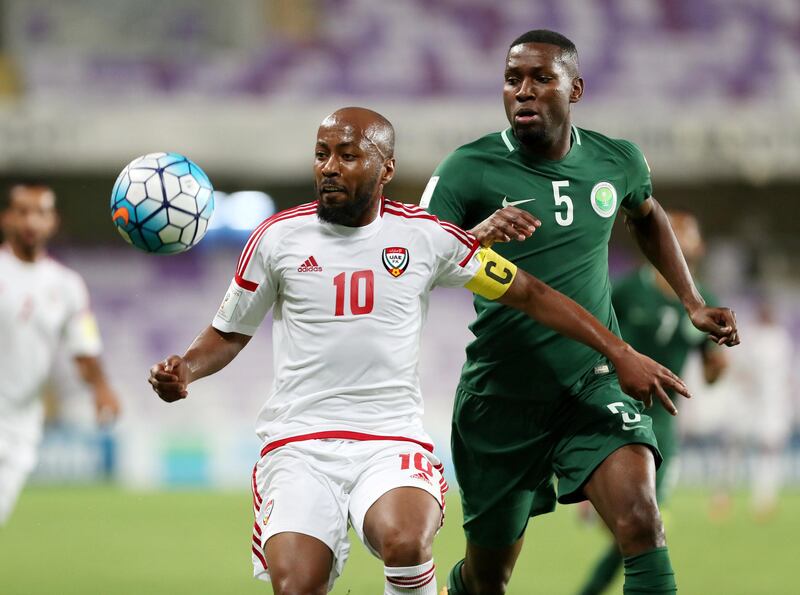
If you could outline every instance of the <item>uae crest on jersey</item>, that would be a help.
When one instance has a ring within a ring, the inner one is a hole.
[[[404,273],[409,263],[409,254],[407,249],[403,247],[388,247],[383,250],[382,257],[382,262],[389,273],[394,277],[398,277]]]

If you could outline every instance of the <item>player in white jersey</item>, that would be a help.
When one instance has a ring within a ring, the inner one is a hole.
[[[41,437],[43,414],[42,392],[58,349],[65,349],[74,357],[82,377],[93,389],[98,418],[105,421],[117,415],[119,408],[117,398],[107,382],[98,358],[101,348],[97,326],[90,310],[87,290],[80,275],[46,256],[46,245],[56,228],[55,196],[50,188],[39,184],[18,184],[0,201],[0,220],[5,241],[0,248],[0,376],[0,526],[7,521],[28,475],[35,465],[37,447]]]
[[[521,309],[546,324],[603,352],[616,364],[623,386],[644,398],[667,387],[686,395],[685,385],[669,371],[631,349],[574,302],[551,289],[479,243],[474,236],[415,207],[385,199],[382,188],[394,177],[394,130],[380,114],[361,108],[344,108],[327,117],[319,127],[314,168],[318,201],[286,210],[261,223],[246,244],[232,282],[212,325],[202,332],[183,356],[173,355],[151,368],[150,382],[163,400],[170,402],[187,397],[187,384],[226,366],[247,343],[269,310],[273,309],[274,379],[270,394],[259,414],[257,431],[264,444],[253,474],[255,516],[252,551],[256,576],[271,579],[275,593],[326,593],[341,570],[348,553],[348,522],[368,549],[385,562],[385,594],[433,595],[437,591],[431,545],[443,518],[445,484],[431,441],[421,424],[422,406],[417,368],[421,330],[430,291],[436,286],[463,286],[486,297]]]

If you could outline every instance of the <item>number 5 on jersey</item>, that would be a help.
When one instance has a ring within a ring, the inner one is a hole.
[[[362,270],[351,273],[349,285],[349,302],[350,312],[354,315],[360,315],[369,314],[374,308],[374,274],[372,270]],[[348,287],[346,280],[347,274],[343,272],[334,277],[333,282],[336,290],[335,301],[335,316],[344,316],[346,295]]]

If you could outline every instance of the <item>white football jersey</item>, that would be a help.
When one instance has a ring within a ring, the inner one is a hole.
[[[43,412],[41,393],[49,375],[56,351],[62,347],[74,355],[96,356],[100,353],[101,347],[97,326],[89,308],[88,293],[83,281],[77,273],[49,258],[42,258],[32,263],[21,261],[13,254],[7,245],[0,249],[0,432],[6,436],[14,436],[27,442],[35,442],[40,438]]]
[[[422,426],[423,407],[417,370],[422,326],[427,310],[429,292],[436,286],[465,286],[483,267],[478,241],[470,234],[425,212],[418,207],[384,199],[379,217],[364,227],[347,227],[318,220],[315,202],[281,212],[262,223],[253,233],[240,258],[237,273],[212,324],[221,331],[252,335],[269,309],[273,307],[274,379],[270,395],[260,412],[256,431],[265,444],[263,453],[294,440],[317,438],[371,439],[384,438],[414,441],[432,450],[431,440]]]

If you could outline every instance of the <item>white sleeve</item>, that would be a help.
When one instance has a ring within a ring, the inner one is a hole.
[[[277,276],[273,274],[271,266],[272,254],[269,238],[257,230],[248,241],[241,255],[236,273],[212,323],[213,327],[223,332],[234,332],[252,336],[277,298]]]
[[[433,238],[434,248],[437,258],[437,264],[434,285],[448,287],[463,287],[475,276],[481,264],[476,255],[477,251],[480,246],[478,240],[471,234],[448,222],[438,221],[439,229],[435,229]]]
[[[96,320],[90,308],[88,291],[83,281],[78,275],[74,275],[65,285],[65,290],[70,293],[70,315],[65,324],[63,340],[66,349],[72,356],[86,356],[95,357],[100,355],[102,345]]]

